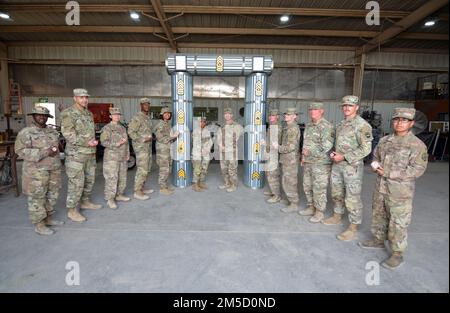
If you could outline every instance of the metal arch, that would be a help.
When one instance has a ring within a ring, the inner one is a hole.
[[[246,76],[245,109],[244,160],[244,184],[252,189],[263,188],[265,176],[261,162],[263,157],[261,141],[265,134],[265,128],[267,96],[267,78],[272,72],[274,66],[272,56],[244,55],[207,55],[185,54],[168,54],[165,63],[167,71],[171,76],[172,85],[171,90],[172,95],[173,125],[181,134],[173,146],[173,171],[172,176],[174,185],[180,187],[188,187],[192,182],[191,141],[191,135],[193,128],[193,76]]]

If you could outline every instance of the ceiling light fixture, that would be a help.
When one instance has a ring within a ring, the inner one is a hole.
[[[0,18],[5,19],[10,19],[10,15],[6,13],[2,12],[0,12]]]
[[[429,27],[433,26],[437,23],[436,22],[435,20],[429,20],[425,22],[424,25],[424,26]]]
[[[283,24],[284,23],[288,22],[290,18],[289,16],[285,14],[286,15],[282,15],[280,18],[280,20]]]
[[[130,12],[130,17],[134,20],[139,20],[140,16],[138,13],[134,12]]]

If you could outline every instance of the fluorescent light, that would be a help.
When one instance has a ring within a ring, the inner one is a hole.
[[[290,18],[288,15],[283,15],[280,17],[280,21],[284,23],[288,22]]]
[[[430,20],[426,21],[424,25],[427,27],[429,27],[434,26],[436,22],[433,20]]]
[[[138,13],[134,12],[130,12],[130,17],[135,20],[138,20],[140,17]]]
[[[0,18],[6,19],[10,19],[10,15],[6,13],[0,12]]]

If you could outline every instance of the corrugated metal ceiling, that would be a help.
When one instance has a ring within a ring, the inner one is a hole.
[[[171,27],[221,28],[266,29],[284,28],[291,29],[330,30],[370,31],[379,32],[391,26],[392,20],[383,18],[380,26],[367,26],[364,18],[309,16],[292,16],[288,25],[280,25],[279,15],[251,15],[239,14],[238,10],[235,14],[185,14],[168,21]],[[153,34],[131,33],[21,33],[1,32],[1,27],[9,25],[16,26],[32,26],[36,25],[61,26],[65,25],[65,12],[45,12],[41,11],[29,12],[16,11],[10,12],[14,21],[0,20],[0,39],[7,42],[12,41],[97,41],[128,42],[164,42]],[[189,34],[185,37],[177,39],[177,42],[208,43],[251,43],[303,45],[315,45],[362,46],[368,40],[363,38],[306,36],[240,35]],[[186,6],[209,6],[285,7],[288,14],[290,8],[347,9],[365,10],[367,0],[228,0],[162,0],[163,6],[179,5]],[[81,26],[139,26],[160,27],[160,23],[152,18],[142,16],[139,22],[132,21],[127,12],[84,12],[82,8],[81,21]],[[383,45],[387,47],[421,49],[448,49],[448,40],[409,40],[395,39]],[[426,0],[412,0],[408,1],[388,0],[379,1],[382,10],[413,11],[429,1]],[[447,21],[441,19],[433,28],[424,28],[422,22],[410,28],[409,32],[441,34],[448,34],[448,6],[436,12],[440,14],[447,14]],[[81,9],[84,4],[119,5],[134,4],[150,6],[150,1],[146,0],[123,1],[115,0],[104,0],[86,1],[80,0]],[[64,0],[39,1],[35,0],[3,0],[0,5],[17,4],[66,4]],[[175,38],[184,34],[176,33]],[[166,16],[176,15],[171,13]]]

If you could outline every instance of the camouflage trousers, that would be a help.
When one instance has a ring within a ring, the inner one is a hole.
[[[404,252],[407,247],[407,229],[411,221],[412,208],[413,198],[406,198],[399,199],[392,195],[382,194],[376,189],[373,196],[372,215],[372,225],[371,230],[375,238],[383,241],[387,239],[393,252]]]
[[[331,169],[331,165],[325,164],[318,164],[304,163],[303,170],[303,187],[306,197],[308,207],[313,207],[318,210],[322,212],[326,211],[327,199],[327,189],[330,178]]]
[[[345,214],[345,207],[348,212],[350,224],[361,224],[362,220],[362,212],[363,206],[361,196],[363,173],[364,170],[362,161],[354,165],[351,165],[344,161],[332,165],[331,180],[331,192],[335,207],[334,208],[334,212],[338,214]]]
[[[172,170],[172,162],[170,154],[170,150],[169,153],[157,153],[156,161],[158,166],[159,166],[159,173],[158,182],[160,186],[160,188],[167,188],[168,186],[168,180],[170,173]]]
[[[126,187],[127,177],[127,169],[128,171],[127,161],[103,161],[103,173],[105,181],[105,188],[104,192],[105,196],[105,200],[112,200],[118,195],[122,195]]]
[[[80,200],[83,201],[89,200],[95,181],[96,159],[95,154],[79,154],[76,156],[67,156],[65,163],[65,167],[68,178],[68,188],[66,204],[67,208],[75,208],[79,204]]]
[[[237,173],[238,165],[238,160],[220,160],[220,166],[221,170],[225,183],[225,184],[237,186],[238,184],[238,177]]]
[[[137,168],[135,177],[134,190],[135,192],[141,190],[142,190],[143,187],[146,181],[151,170],[152,162],[152,154],[151,150],[145,149],[143,150],[139,150],[135,151],[136,157],[136,164]]]
[[[283,190],[286,195],[289,202],[294,204],[299,202],[298,183],[298,158],[293,158],[288,161],[284,161],[281,163],[282,179],[282,184]]]
[[[281,172],[280,171],[280,165],[281,164],[277,163],[276,168],[272,170],[268,171],[266,171],[267,182],[271,193],[276,196],[280,196],[281,195],[280,176]]]
[[[201,160],[196,160],[192,161],[193,163],[193,183],[204,182],[206,177],[210,161],[209,159],[203,159]]]
[[[53,170],[42,170],[34,168],[24,168],[22,175],[22,188],[25,195],[27,195],[28,210],[29,218],[33,224],[37,224],[55,212],[55,207],[59,193],[59,189],[61,185],[61,169]]]

